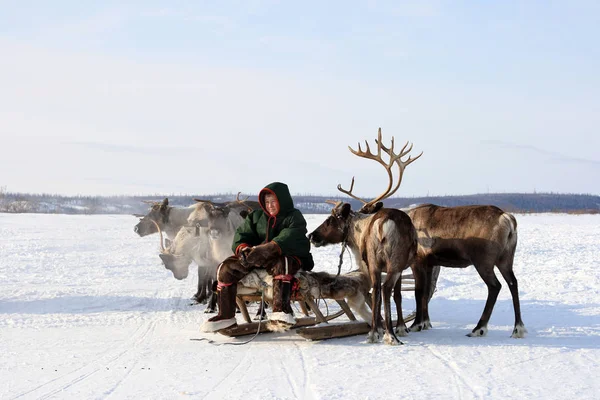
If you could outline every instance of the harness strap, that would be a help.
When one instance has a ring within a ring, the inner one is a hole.
[[[217,278],[218,282],[217,287],[218,290],[224,287],[228,287],[234,284],[232,283],[225,283],[218,280],[221,267],[223,266],[223,263],[220,263],[217,269]]]
[[[293,280],[294,276],[289,274],[284,274],[286,275],[277,275],[272,278],[275,280],[281,280],[284,282],[290,282]]]
[[[275,280],[282,280],[283,282],[287,282],[289,283],[294,278],[293,275],[289,274],[289,268],[288,259],[285,255],[284,257],[285,263],[285,274],[283,274],[277,275],[272,278]]]

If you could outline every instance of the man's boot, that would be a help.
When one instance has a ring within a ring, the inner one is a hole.
[[[273,331],[283,331],[287,330],[297,323],[294,317],[290,302],[291,298],[291,283],[288,281],[284,281],[281,279],[273,279],[273,311],[269,317],[269,321],[268,328]]]
[[[228,286],[220,285],[218,289],[218,301],[219,311],[218,315],[211,318],[208,321],[204,322],[200,329],[203,332],[215,332],[233,326],[237,324],[235,316],[237,284],[234,283]]]

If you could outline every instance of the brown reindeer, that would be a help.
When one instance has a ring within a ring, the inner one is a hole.
[[[495,265],[509,286],[512,297],[515,316],[515,324],[511,337],[522,338],[527,331],[521,319],[517,279],[513,272],[513,263],[517,242],[517,223],[514,216],[492,205],[482,206],[440,207],[435,205],[427,204],[411,209],[408,213],[418,233],[419,247],[414,269],[416,286],[415,297],[421,298],[421,302],[417,301],[417,313],[415,321],[411,327],[411,331],[417,331],[431,327],[428,311],[428,301],[431,297],[432,277],[433,270],[440,266],[462,268],[473,265],[487,286],[488,290],[487,300],[481,317],[475,328],[467,336],[473,337],[486,335],[488,322],[502,285],[496,277],[494,270]]]
[[[402,317],[400,282],[400,274],[412,264],[417,252],[417,233],[408,215],[401,210],[382,208],[381,201],[395,193],[401,184],[404,168],[422,155],[402,161],[401,157],[405,156],[412,150],[412,145],[407,150],[408,142],[398,154],[393,154],[394,138],[388,151],[390,156],[389,162],[385,162],[382,158],[381,130],[379,128],[376,154],[371,153],[368,143],[363,153],[359,143],[358,152],[350,148],[352,153],[360,157],[374,160],[385,167],[389,180],[387,189],[376,198],[368,202],[353,195],[354,177],[349,190],[344,190],[339,184],[337,189],[364,203],[363,207],[357,212],[352,211],[349,203],[338,203],[334,208],[331,215],[308,237],[316,247],[332,244],[341,243],[348,246],[360,262],[360,269],[370,280],[372,291],[371,307],[372,311],[371,330],[366,341],[372,343],[378,341],[381,321],[381,303],[383,298],[385,314],[385,328],[384,343],[389,344],[401,343],[396,336],[392,326],[390,298],[393,290],[398,314],[397,333],[405,337],[408,331]],[[393,178],[391,169],[395,163],[400,170],[396,185],[392,191]],[[382,272],[387,273],[382,287]]]
[[[523,338],[527,332],[521,318],[517,279],[513,272],[513,263],[517,242],[517,221],[513,215],[491,205],[450,207],[442,207],[430,204],[425,204],[407,211],[418,233],[418,253],[412,268],[415,279],[415,295],[417,306],[417,314],[410,331],[420,331],[431,327],[428,311],[428,303],[432,296],[440,266],[462,268],[474,265],[478,273],[488,287],[488,297],[481,317],[477,325],[467,336],[473,337],[486,335],[488,322],[502,285],[496,277],[494,271],[496,265],[509,287],[513,302],[515,317],[515,323],[511,338]],[[383,150],[392,157],[394,151],[383,146]]]

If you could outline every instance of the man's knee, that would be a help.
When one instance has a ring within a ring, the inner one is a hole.
[[[241,264],[238,257],[232,256],[222,262],[217,268],[217,279],[219,283],[229,284],[238,282],[245,274],[245,269]]]
[[[291,256],[282,256],[269,268],[269,272],[273,275],[275,279],[282,279],[285,275],[286,279],[283,280],[288,280],[289,276],[294,276],[301,268],[300,262],[297,257]]]

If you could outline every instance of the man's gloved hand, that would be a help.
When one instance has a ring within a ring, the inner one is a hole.
[[[253,247],[250,252],[246,255],[245,260],[248,265],[256,267],[261,267],[266,266],[267,263],[274,260],[281,255],[281,250],[278,244],[274,242],[270,242],[257,246]]]
[[[239,251],[239,258],[242,265],[246,267],[250,267],[250,266],[247,261],[247,257],[250,253],[252,251],[253,247],[245,247]]]

